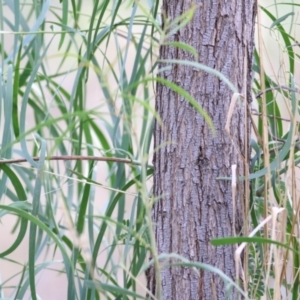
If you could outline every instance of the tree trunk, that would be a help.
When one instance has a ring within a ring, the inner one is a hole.
[[[170,69],[163,72],[161,76],[188,91],[206,111],[213,121],[216,131],[215,136],[201,115],[183,98],[162,84],[157,84],[156,109],[160,116],[163,124],[156,122],[154,133],[155,152],[154,163],[154,193],[156,197],[164,196],[154,205],[153,215],[158,253],[177,253],[192,261],[207,263],[221,270],[235,280],[234,246],[213,247],[210,243],[210,239],[234,235],[234,226],[237,233],[241,232],[243,223],[245,190],[244,182],[238,182],[234,209],[232,197],[231,181],[218,180],[217,177],[231,177],[231,165],[237,164],[237,176],[244,176],[244,162],[237,149],[243,154],[249,146],[249,119],[245,119],[245,109],[241,106],[236,106],[232,116],[230,130],[233,141],[224,130],[229,107],[233,93],[225,83],[217,77],[189,66],[172,65]],[[184,42],[193,46],[199,53],[199,62],[221,72],[235,85],[241,94],[247,94],[247,100],[251,99],[251,85],[254,30],[256,11],[256,0],[201,0],[196,2],[198,6],[192,21],[173,35],[169,40]],[[216,275],[207,271],[200,271],[200,277],[191,268],[173,267],[161,270],[163,299],[181,300],[186,299],[224,299],[226,293],[223,281]],[[190,8],[194,1],[190,0],[163,0],[162,17],[173,20]],[[170,46],[163,46],[160,50],[160,58],[167,59],[195,60],[191,54]],[[148,274],[148,287],[155,294],[156,284],[153,269]],[[230,298],[235,300],[238,292],[234,291]],[[248,131],[248,137],[245,137],[245,125]]]

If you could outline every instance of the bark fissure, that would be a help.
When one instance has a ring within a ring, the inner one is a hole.
[[[232,92],[224,82],[215,76],[195,69],[189,66],[172,65],[170,70],[164,71],[162,76],[169,81],[174,82],[189,92],[205,110],[213,120],[216,131],[215,137],[204,119],[188,102],[162,84],[157,84],[156,108],[163,123],[163,127],[156,123],[154,131],[154,141],[155,147],[166,145],[154,154],[154,194],[159,197],[165,195],[155,205],[153,209],[157,245],[160,253],[177,253],[192,261],[202,262],[213,265],[222,270],[230,277],[235,278],[234,253],[234,246],[214,247],[210,244],[210,239],[233,235],[233,225],[238,233],[243,225],[243,215],[244,185],[239,183],[236,198],[236,212],[233,208],[230,181],[216,180],[222,176],[231,177],[231,164],[238,164],[238,174],[243,176],[244,168],[242,160],[224,129]],[[196,11],[193,20],[177,34],[171,37],[172,41],[177,40],[190,44],[198,50],[199,62],[218,70],[230,80],[242,94],[246,89],[251,96],[251,74],[255,10],[256,5],[255,0],[203,0],[198,2],[199,7]],[[219,300],[225,298],[225,287],[220,278],[212,273],[201,271],[199,277],[191,268],[172,267],[161,270],[163,299],[212,299],[214,293]],[[244,110],[242,106],[236,108],[231,121],[231,134],[236,145],[242,153],[249,143],[245,139],[245,126],[249,127],[248,120],[245,120]],[[163,0],[163,11],[166,16],[173,20],[192,6],[192,0]],[[182,50],[175,50],[171,47],[163,46],[160,51],[161,58],[170,58],[194,60],[192,55]],[[155,293],[154,271],[150,270],[148,276],[148,286]],[[248,70],[244,70],[244,58],[247,54]],[[243,86],[245,72],[247,72],[247,87]],[[238,224],[233,224],[233,213]],[[238,296],[234,292],[233,299]]]

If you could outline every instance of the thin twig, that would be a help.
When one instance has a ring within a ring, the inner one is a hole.
[[[91,161],[97,161],[116,162],[130,164],[139,165],[140,163],[129,159],[125,159],[112,157],[108,157],[90,156],[83,156],[71,155],[69,156],[50,156],[45,158],[45,160],[66,161],[74,160],[75,161],[84,161],[82,160]],[[22,158],[17,158],[19,159],[0,159],[0,165],[5,164],[20,163],[27,162],[27,160]],[[39,161],[41,157],[33,157],[31,158],[35,161]]]
[[[287,48],[291,47],[300,46],[300,43],[296,43],[294,44],[287,47]]]
[[[292,121],[291,120],[286,118],[279,117],[274,115],[269,115],[268,113],[267,117],[270,118],[272,118],[288,122]],[[252,110],[251,114],[253,115],[260,116],[262,115],[262,113],[254,112]]]
[[[261,97],[263,94],[273,90],[286,90],[294,92],[299,92],[299,90],[294,88],[292,88],[285,86],[281,85],[283,86],[279,86],[268,88],[263,91],[262,91],[254,96],[257,98],[261,98]]]

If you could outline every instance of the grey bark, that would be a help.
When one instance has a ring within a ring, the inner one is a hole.
[[[231,165],[236,163],[238,176],[244,175],[244,166],[241,158],[236,150],[238,147],[243,154],[245,147],[249,147],[249,139],[245,140],[245,124],[250,129],[249,120],[245,120],[244,107],[237,107],[232,117],[230,130],[237,148],[233,144],[224,129],[231,98],[233,93],[224,82],[215,76],[188,66],[172,65],[170,70],[165,70],[160,76],[179,85],[190,93],[206,111],[212,119],[217,133],[215,137],[201,115],[184,99],[162,84],[157,84],[156,107],[163,123],[162,127],[157,121],[154,131],[155,150],[164,145],[154,155],[154,193],[156,197],[164,196],[154,206],[153,215],[158,253],[177,253],[192,261],[207,263],[220,269],[235,280],[234,246],[215,247],[210,244],[210,239],[227,236],[233,236],[234,225],[237,233],[242,231],[244,208],[244,183],[239,181],[236,198],[236,211],[233,212],[233,205],[230,181],[217,180],[217,177],[231,177]],[[188,43],[197,49],[199,56],[199,62],[219,71],[227,77],[238,89],[242,95],[247,88],[247,98],[251,100],[251,86],[254,27],[256,12],[256,0],[202,0],[195,3],[198,7],[192,21],[185,27],[173,35],[170,40]],[[161,271],[163,299],[225,299],[225,288],[222,280],[217,275],[202,270],[199,277],[191,268],[173,267]],[[194,1],[188,0],[163,0],[162,15],[173,20],[191,7]],[[164,45],[160,50],[160,58],[169,59],[195,60],[188,52]],[[156,285],[153,268],[147,273],[148,287],[155,295]],[[244,71],[244,59],[245,55],[249,66]],[[238,294],[234,291],[230,298],[235,300]],[[247,77],[247,87],[244,86],[244,73]],[[233,213],[236,214],[236,224],[233,224]]]

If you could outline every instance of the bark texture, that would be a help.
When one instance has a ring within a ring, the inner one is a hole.
[[[235,278],[234,246],[215,247],[210,244],[210,239],[233,235],[233,225],[239,233],[243,224],[244,204],[244,183],[238,183],[236,199],[236,224],[233,224],[233,205],[230,181],[216,180],[217,177],[231,177],[231,165],[238,164],[237,175],[244,175],[243,161],[236,150],[238,147],[242,153],[249,144],[245,137],[245,122],[249,129],[249,121],[245,119],[243,106],[236,107],[231,122],[231,132],[236,148],[224,130],[231,98],[233,93],[224,82],[215,76],[188,66],[171,65],[171,69],[163,72],[162,77],[177,84],[189,92],[212,118],[217,134],[214,136],[201,115],[184,99],[161,84],[157,85],[156,107],[164,126],[156,123],[154,133],[155,150],[164,145],[156,154],[154,158],[154,194],[158,197],[163,195],[162,199],[156,203],[153,209],[157,246],[160,253],[177,253],[190,260],[210,264],[222,270],[232,278]],[[195,3],[198,7],[191,23],[173,35],[169,40],[185,42],[196,48],[199,54],[199,62],[204,64],[221,72],[236,86],[242,95],[246,89],[248,98],[251,99],[251,77],[256,0],[202,0],[198,1],[184,0],[163,0],[162,15],[173,20],[186,11]],[[224,299],[226,294],[224,284],[218,276],[206,271],[201,271],[199,277],[191,268],[173,267],[161,271],[163,299],[219,299]],[[195,60],[188,52],[168,46],[163,46],[160,50],[160,58],[167,59]],[[148,287],[155,293],[156,286],[153,269],[148,272]],[[247,87],[243,86],[245,73],[247,77]],[[248,65],[245,71],[244,59],[246,55]],[[236,299],[238,295],[234,292],[230,299]]]

